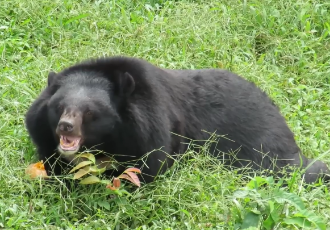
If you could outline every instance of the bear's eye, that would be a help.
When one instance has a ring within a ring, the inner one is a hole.
[[[57,108],[58,113],[59,112],[62,112],[64,108],[64,106],[60,104],[59,104]]]
[[[87,111],[86,114],[86,116],[92,116],[93,114],[93,112],[91,111]]]
[[[93,112],[89,110],[85,112],[85,118],[88,122],[89,121],[93,119]]]

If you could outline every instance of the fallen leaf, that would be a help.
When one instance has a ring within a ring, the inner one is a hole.
[[[114,178],[113,181],[113,185],[115,188],[119,188],[121,184],[121,182],[119,178]]]
[[[141,173],[140,169],[136,168],[129,168],[125,170],[124,173],[129,172],[133,172],[140,173],[141,175]]]
[[[112,186],[113,185],[109,184],[105,187],[114,191],[115,190],[117,190],[117,188]]]
[[[136,184],[139,188],[140,186],[140,181],[138,177],[135,173],[130,172],[126,172],[126,174],[128,174],[133,180],[135,185]]]
[[[123,174],[118,177],[119,178],[127,179],[127,180],[131,181],[131,182],[139,187],[140,187],[140,182],[137,175],[131,172],[127,172],[127,174]],[[128,174],[130,175],[127,175]]]

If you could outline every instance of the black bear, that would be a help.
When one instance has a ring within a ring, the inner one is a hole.
[[[46,170],[50,174],[52,164],[55,175],[61,174],[63,165],[55,158],[59,156],[67,162],[71,161],[77,152],[83,148],[100,150],[101,154],[97,155],[98,162],[107,165],[106,161],[111,154],[119,163],[136,160],[142,171],[145,182],[151,182],[158,173],[163,172],[174,163],[169,155],[182,154],[187,148],[187,140],[208,140],[210,133],[226,136],[212,146],[210,151],[222,159],[230,160],[233,166],[240,167],[248,165],[255,169],[281,169],[286,165],[295,165],[304,167],[313,162],[302,155],[284,118],[268,96],[252,83],[237,75],[226,70],[214,69],[188,70],[173,70],[159,68],[141,59],[118,56],[90,60],[71,66],[58,73],[51,72],[48,77],[48,85],[37,99],[33,102],[26,115],[26,126],[39,154],[39,159],[45,162]],[[306,170],[305,179],[306,183],[311,183],[330,171],[322,161],[316,161]],[[146,153],[150,153],[145,161],[140,160]],[[236,155],[224,154],[236,150]],[[271,166],[275,158],[276,167]]]

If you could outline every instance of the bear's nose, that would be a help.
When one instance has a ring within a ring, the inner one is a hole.
[[[59,130],[65,132],[71,132],[73,131],[73,127],[72,123],[71,123],[67,121],[60,121],[58,125],[59,126]]]

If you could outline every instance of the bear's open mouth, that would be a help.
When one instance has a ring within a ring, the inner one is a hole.
[[[80,145],[81,137],[72,137],[60,135],[60,146],[62,150],[69,151],[74,151],[78,149]]]

